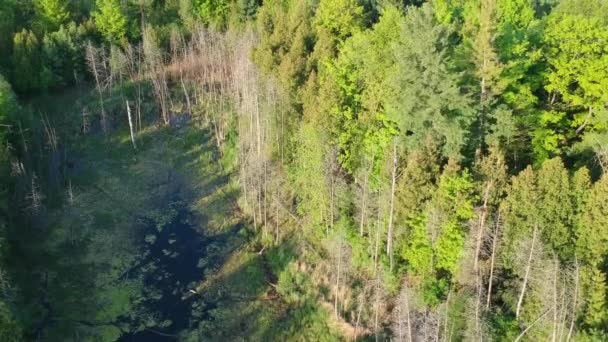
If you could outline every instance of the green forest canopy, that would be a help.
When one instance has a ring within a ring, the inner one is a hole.
[[[39,307],[15,294],[44,277],[40,273],[15,271],[23,257],[23,268],[49,254],[64,252],[56,241],[31,250],[17,228],[39,226],[40,214],[30,209],[42,206],[63,215],[66,191],[55,183],[53,154],[45,152],[53,144],[34,137],[49,135],[49,119],[32,109],[27,101],[47,93],[55,94],[88,84],[96,90],[77,100],[103,128],[108,114],[111,130],[126,129],[121,98],[144,108],[144,122],[170,123],[169,115],[200,114],[217,143],[217,150],[240,187],[239,209],[251,225],[255,242],[278,251],[267,258],[280,299],[297,309],[294,320],[281,325],[283,339],[297,339],[298,321],[321,332],[331,328],[339,340],[365,335],[399,340],[426,339],[436,333],[449,340],[604,340],[608,338],[608,23],[608,2],[601,0],[438,0],[431,1],[299,0],[128,0],[69,1],[65,0],[0,0],[0,202],[0,339],[9,340],[31,339],[40,332]],[[215,65],[225,80],[199,79],[195,70],[207,70],[203,62],[189,69],[185,62],[190,54]],[[198,100],[198,93],[213,93],[218,104]],[[71,141],[76,141],[80,123],[70,123]],[[221,51],[214,57],[204,49],[195,49],[199,36],[209,51]],[[116,307],[111,319],[129,314]],[[215,58],[223,53],[232,57],[219,63]],[[75,338],[67,327],[64,339]]]

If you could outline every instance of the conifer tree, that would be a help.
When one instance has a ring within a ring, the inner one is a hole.
[[[15,85],[15,89],[20,92],[28,92],[39,89],[44,88],[42,77],[42,62],[40,52],[40,44],[35,34],[31,31],[25,29],[15,34],[12,58],[13,70],[13,77]]]
[[[98,29],[107,42],[118,45],[126,44],[127,34],[127,19],[122,10],[121,5],[119,0],[96,0],[96,10],[93,15],[95,19],[95,23]]]
[[[68,3],[64,0],[35,0],[37,14],[45,32],[53,32],[63,25],[67,23],[70,17],[70,13],[67,7]]]

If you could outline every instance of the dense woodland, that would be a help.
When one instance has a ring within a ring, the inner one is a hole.
[[[188,158],[196,150],[208,157],[178,164],[200,169],[210,168],[227,179],[226,211],[218,211],[208,223],[223,226],[228,217],[243,224],[252,263],[233,280],[266,308],[241,317],[226,300],[224,310],[192,317],[179,336],[183,340],[234,340],[242,327],[274,326],[263,333],[238,336],[249,340],[540,341],[605,341],[608,336],[608,2],[604,0],[265,0],[0,0],[0,341],[114,341],[127,332],[172,325],[146,314],[141,299],[152,296],[141,279],[126,276],[138,259],[138,245],[126,238],[141,220],[152,220],[158,227],[177,206],[161,194],[163,163],[145,166],[141,159]],[[203,174],[179,185],[194,192],[214,184]],[[95,194],[89,174],[76,174],[80,163],[96,168]],[[108,169],[120,161],[133,166],[129,171]],[[211,293],[202,276],[196,292]],[[213,203],[201,203],[201,213],[214,211]],[[154,186],[137,185],[148,174]],[[153,149],[172,138],[162,154]]]

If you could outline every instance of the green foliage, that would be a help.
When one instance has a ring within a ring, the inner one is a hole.
[[[425,302],[430,305],[436,305],[445,296],[450,285],[451,276],[455,275],[464,250],[464,241],[467,231],[467,221],[474,217],[473,206],[475,199],[474,193],[475,185],[467,171],[460,173],[452,170],[448,167],[439,181],[438,187],[434,192],[432,197],[426,204],[424,213],[407,220],[409,231],[406,238],[406,244],[402,251],[402,256],[407,262],[409,271],[422,279]]]
[[[4,52],[0,58],[0,71],[6,74],[10,61],[10,53],[12,46],[12,40],[15,30],[20,24],[17,19],[17,0],[0,0],[0,51]]]
[[[545,143],[539,144],[539,148],[555,154],[561,152],[561,148],[570,146],[573,140],[578,140],[587,132],[606,132],[605,119],[606,115],[604,107],[608,100],[608,21],[601,13],[605,13],[608,9],[604,1],[591,0],[580,3],[573,1],[564,1],[549,17],[545,31],[548,71],[545,89],[552,94],[551,104],[556,110],[553,115],[543,121],[541,116],[540,129],[536,139]],[[554,102],[556,95],[560,101]]]
[[[407,260],[409,268],[414,272],[424,277],[426,275],[431,275],[433,271],[433,251],[427,228],[427,218],[421,215],[413,218],[409,221],[410,231],[408,238],[408,244],[406,248],[404,248],[402,254],[403,258]]]
[[[325,342],[336,341],[341,341],[340,337],[335,332],[331,330],[327,323],[329,319],[329,314],[316,303],[312,300],[309,300],[298,306],[286,321],[280,322],[279,331],[280,331],[278,339],[283,340],[312,340]]]
[[[541,168],[536,172],[529,167],[512,179],[512,183],[508,193],[507,199],[503,203],[503,209],[506,213],[505,218],[505,235],[507,252],[503,254],[509,259],[515,258],[517,241],[522,241],[526,239],[530,239],[535,228],[542,232],[544,243],[564,260],[572,260],[574,253],[573,217],[576,210],[575,206],[578,200],[573,200],[570,176],[563,163],[558,157],[544,162]],[[530,206],[529,203],[535,203],[535,206]]]
[[[0,0],[0,66],[22,96],[69,86],[86,74],[83,52],[84,42],[111,44],[109,65],[120,63],[117,52],[143,35],[143,51],[150,59],[166,55],[169,40],[183,34],[186,43],[202,25],[212,29],[255,28],[246,39],[257,40],[251,57],[262,73],[251,72],[265,82],[275,82],[276,112],[261,136],[267,143],[272,181],[259,194],[262,231],[227,235],[240,240],[256,235],[251,245],[232,249],[231,270],[206,269],[204,300],[194,309],[198,330],[183,333],[191,340],[229,339],[225,330],[255,331],[254,340],[337,340],[324,307],[328,290],[328,260],[335,248],[344,247],[348,265],[340,292],[342,320],[365,331],[375,326],[387,340],[388,320],[399,312],[395,295],[403,284],[412,290],[411,313],[418,323],[446,309],[446,332],[457,340],[471,323],[469,308],[479,287],[487,289],[490,264],[494,267],[491,301],[475,307],[485,340],[513,340],[551,305],[554,285],[562,303],[557,320],[574,321],[574,339],[585,341],[606,339],[606,259],[608,255],[608,181],[601,168],[606,167],[608,139],[608,8],[604,0],[476,0],[390,1],[380,4],[368,1],[220,0],[105,0],[70,2],[63,0]],[[188,166],[188,176],[221,164],[224,172],[209,180],[199,177],[185,187],[194,194],[237,171],[240,154],[238,130],[241,113],[227,113],[233,119],[217,160],[195,156],[199,152],[211,156],[216,151],[199,140],[208,134],[192,129],[173,142],[168,152],[150,154],[149,147],[182,132],[168,128],[157,136],[150,127],[137,132],[138,150],[130,148],[124,122],[124,97],[135,97],[134,82],[108,91],[104,109],[115,118],[119,136],[73,138],[82,118],[71,114],[51,115],[48,123],[58,132],[62,154],[48,147],[46,132],[29,123],[8,83],[0,78],[0,253],[0,271],[9,270],[18,290],[18,304],[0,299],[0,340],[17,340],[42,326],[49,340],[62,340],[74,332],[75,319],[97,324],[135,317],[132,329],[170,324],[145,309],[142,301],[163,295],[158,291],[142,292],[142,279],[122,276],[137,257],[130,222],[139,219],[154,225],[141,241],[144,250],[162,242],[157,232],[166,232],[178,217],[177,203],[151,207],[166,179],[157,163],[161,154]],[[83,326],[78,327],[80,339],[117,340],[122,332],[115,326]],[[529,254],[533,257],[521,315],[515,319],[512,309],[519,296]],[[529,340],[544,340],[550,335],[550,314],[526,334]],[[181,86],[174,90],[174,63],[167,71],[173,108],[183,108]],[[36,187],[46,197],[44,212],[34,213],[26,207]],[[77,202],[60,210],[66,187],[74,182]],[[396,259],[392,269],[384,252],[388,244],[389,216]],[[86,170],[69,166],[74,148],[86,157]],[[246,30],[229,30],[227,49],[239,43]],[[208,211],[222,201],[219,195],[195,204]],[[580,280],[577,306],[573,306],[574,268]],[[208,221],[219,222],[231,216],[229,207]],[[210,243],[207,250],[224,258],[220,243]],[[77,107],[99,108],[83,96]],[[233,264],[240,254],[249,256],[242,268]],[[320,236],[337,234],[328,248]],[[193,88],[192,74],[184,73],[186,88]],[[149,107],[149,92],[145,89],[142,106]],[[78,122],[63,133],[64,121]],[[41,304],[43,291],[53,310]],[[533,251],[530,245],[533,231],[538,234]],[[227,194],[237,193],[235,178]],[[44,273],[48,273],[44,292],[40,287]],[[49,311],[53,325],[42,322]],[[51,100],[40,109],[51,112]],[[363,220],[361,232],[352,225]],[[222,67],[233,68],[231,57]],[[474,257],[477,268],[469,271]],[[40,184],[32,184],[33,173]]]
[[[44,67],[41,53],[40,42],[33,32],[25,29],[15,34],[12,59],[12,63],[14,68],[13,73],[14,84],[17,91],[25,93],[47,88],[51,82],[51,75],[50,71]]]
[[[570,176],[563,163],[558,157],[544,162],[537,175],[537,181],[539,193],[536,207],[539,216],[538,223],[542,229],[544,238],[548,245],[561,256],[563,260],[570,260],[573,256],[573,242],[572,221],[574,210],[571,193]]]
[[[12,181],[10,173],[10,151],[8,147],[13,143],[12,130],[17,121],[18,109],[17,99],[9,84],[0,73],[0,273],[2,277],[0,286],[2,286],[4,291],[11,291],[8,277],[5,269],[7,253],[9,246],[6,242],[8,222],[9,202],[12,185]],[[16,309],[2,297],[0,300],[0,339],[4,341],[16,342],[22,340],[22,326],[15,316]]]
[[[578,4],[573,8],[573,1],[565,1],[563,10],[559,7],[549,19],[546,30],[546,40],[549,52],[548,61],[551,68],[548,77],[547,91],[554,91],[560,94],[565,102],[574,106],[581,106],[585,108],[603,106],[608,100],[608,93],[606,85],[608,60],[606,53],[608,49],[608,20],[602,14],[608,9],[603,1],[587,1],[587,4],[595,3],[593,12],[582,11]]]
[[[463,10],[464,2],[463,0],[436,0],[432,1],[433,11],[438,21],[443,24],[449,24],[460,19]]]
[[[318,30],[326,30],[336,43],[343,41],[354,34],[359,31],[362,25],[363,7],[358,4],[356,0],[320,0],[315,15],[315,24]]]
[[[435,21],[431,7],[426,5],[419,9],[410,9],[401,27],[399,42],[393,48],[396,64],[391,78],[396,96],[387,100],[384,106],[388,117],[398,122],[401,132],[407,134],[406,145],[413,149],[419,148],[421,143],[429,136],[439,143],[444,156],[460,157],[460,152],[467,140],[467,131],[472,121],[472,112],[469,98],[463,94],[459,86],[458,75],[452,72],[449,67],[447,51],[449,32]]]
[[[353,173],[363,165],[370,163],[372,172],[371,176],[373,186],[377,184],[381,165],[387,148],[398,131],[394,120],[388,117],[382,108],[382,97],[389,94],[382,95],[382,90],[386,91],[386,79],[394,62],[389,49],[391,45],[397,38],[397,34],[389,28],[398,25],[401,19],[400,15],[396,9],[389,7],[372,31],[357,33],[345,42],[341,49],[336,63],[328,65],[324,76],[330,79],[337,90],[337,100],[331,109],[332,125],[332,131],[340,149],[340,162],[349,171]]]
[[[401,176],[398,181],[396,189],[396,211],[398,220],[406,221],[416,215],[430,198],[435,188],[435,179],[440,172],[440,168],[438,164],[438,158],[436,149],[432,146],[419,151],[414,151],[408,157],[405,167]]]
[[[328,212],[330,197],[328,186],[327,171],[323,172],[328,154],[324,137],[316,128],[309,125],[303,125],[297,137],[296,150],[296,154],[291,170],[291,181],[296,191],[298,202],[297,208],[300,215],[306,217],[312,227],[323,228],[329,223],[329,212]]]
[[[606,279],[606,275],[597,268],[592,268],[587,276],[585,300],[586,304],[584,319],[585,324],[593,328],[598,328],[607,320],[606,295],[607,290]]]
[[[594,184],[586,200],[582,204],[576,228],[576,234],[577,254],[582,261],[594,266],[600,265],[604,260],[608,252],[608,178],[605,174],[599,181]]]
[[[42,53],[44,57],[44,63],[52,74],[52,85],[56,87],[72,84],[76,75],[84,75],[86,71],[85,61],[83,57],[84,47],[84,36],[86,32],[83,26],[77,26],[73,22],[66,26],[62,26],[58,31],[51,33],[45,35],[42,42]]]
[[[0,124],[7,125],[0,128],[0,144],[4,145],[6,142],[5,140],[7,136],[8,131],[8,126],[12,125],[12,122],[16,117],[18,109],[18,105],[16,97],[12,90],[10,85],[0,73]]]
[[[203,23],[207,25],[212,24],[221,24],[225,21],[228,14],[229,6],[229,2],[225,0],[194,0],[195,2],[194,7],[196,12]]]
[[[258,31],[260,35],[260,42],[253,52],[254,59],[262,71],[274,75],[285,90],[287,90],[290,98],[296,106],[300,105],[301,88],[307,80],[308,73],[314,65],[306,60],[308,56],[312,51],[312,45],[314,41],[314,34],[311,24],[313,7],[308,2],[300,1],[294,1],[288,2],[276,0],[267,2],[259,11],[256,22]]]
[[[96,10],[93,14],[97,28],[107,42],[117,45],[124,45],[127,41],[127,19],[123,11],[119,0],[96,0]]]
[[[465,171],[461,175],[457,174],[444,174],[440,181],[436,196],[432,201],[432,206],[431,211],[426,215],[438,215],[438,217],[445,216],[445,220],[441,225],[439,234],[436,244],[436,262],[435,267],[453,274],[456,272],[458,263],[463,251],[465,234],[467,230],[466,225],[466,221],[474,217],[473,205],[475,200],[474,191],[474,185],[469,174]],[[436,222],[436,218],[432,217],[431,220]]]
[[[60,28],[63,25],[67,23],[70,17],[70,13],[68,9],[68,2],[64,0],[35,0],[36,9],[39,20],[44,32],[53,32]]]
[[[22,334],[21,327],[15,318],[13,313],[8,306],[4,301],[0,300],[0,340],[10,342],[15,342],[22,341],[23,337]]]

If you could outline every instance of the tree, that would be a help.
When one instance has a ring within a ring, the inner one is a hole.
[[[229,3],[225,0],[195,0],[195,5],[196,11],[204,24],[208,25],[211,24],[222,24],[226,19],[228,13],[229,7]]]
[[[55,86],[64,86],[70,84],[74,81],[75,74],[84,72],[84,64],[82,51],[84,47],[79,45],[76,41],[74,35],[78,33],[74,23],[68,27],[62,26],[58,31],[46,34],[42,41],[42,53],[45,65],[51,73],[52,77],[52,84]]]
[[[315,14],[315,24],[318,29],[328,30],[327,31],[336,43],[343,41],[357,32],[361,28],[363,16],[363,7],[358,4],[356,0],[321,0]]]
[[[424,212],[408,221],[409,231],[406,238],[407,244],[403,249],[402,256],[408,263],[409,268],[412,273],[421,277],[425,290],[425,297],[428,304],[436,304],[440,298],[446,294],[451,276],[457,272],[459,263],[463,253],[465,237],[468,231],[467,226],[467,221],[474,217],[473,204],[475,200],[473,183],[470,174],[466,171],[458,172],[458,168],[453,161],[445,169],[431,200],[426,204]]]
[[[13,72],[13,76],[15,88],[18,92],[29,92],[40,89],[45,89],[50,81],[50,74],[43,67],[40,49],[40,45],[39,41],[33,32],[25,29],[15,34],[12,58]]]
[[[5,295],[12,291],[10,281],[5,269],[6,255],[8,246],[6,233],[9,226],[8,215],[10,208],[9,203],[11,188],[12,179],[10,169],[10,161],[11,159],[9,147],[13,144],[14,137],[13,137],[19,118],[17,117],[19,108],[16,97],[9,84],[0,73],[0,294],[0,336],[1,340],[14,342],[22,340],[22,327],[15,314],[15,309],[10,301],[6,300]]]
[[[36,9],[39,20],[44,29],[44,32],[53,32],[60,28],[63,25],[67,23],[70,17],[70,13],[68,9],[68,3],[64,0],[35,0]]]
[[[106,41],[112,44],[119,45],[125,44],[127,40],[127,19],[122,10],[121,5],[119,0],[96,0],[96,10],[93,14],[96,26]]]
[[[538,222],[542,229],[544,240],[564,261],[568,260],[572,260],[574,252],[573,238],[572,231],[574,211],[572,200],[569,174],[560,158],[554,158],[544,162],[537,174],[538,194],[538,201],[535,206],[538,211]]]
[[[586,305],[584,317],[584,322],[589,326],[595,328],[599,328],[605,321],[608,317],[606,315],[606,293],[607,289],[606,280],[606,275],[597,268],[591,268],[587,276],[586,285],[586,293],[585,298]]]
[[[395,63],[393,71],[389,75],[395,96],[386,100],[384,106],[388,118],[397,122],[401,132],[407,136],[406,143],[408,148],[415,149],[429,136],[433,137],[441,148],[442,155],[460,158],[461,149],[467,141],[467,132],[474,117],[469,98],[462,92],[458,75],[450,71],[447,52],[449,31],[435,21],[431,7],[425,4],[421,8],[410,8],[401,26],[401,31],[398,43],[394,45],[393,51]]]
[[[6,126],[0,126],[0,144],[4,144],[7,142],[5,140],[11,126],[11,121],[14,120],[18,110],[18,106],[16,97],[12,90],[10,85],[0,73],[0,123]]]
[[[594,184],[588,196],[588,198],[582,206],[576,228],[575,234],[576,238],[577,254],[581,260],[583,262],[593,266],[599,266],[603,261],[608,252],[608,176],[604,175],[601,179]]]
[[[304,216],[312,227],[316,227],[323,228],[327,225],[329,225],[330,191],[324,169],[325,169],[326,155],[330,152],[325,150],[325,136],[314,127],[305,124],[301,126],[300,131],[297,137],[298,141],[296,152],[290,177],[291,181],[296,190],[296,197],[298,200],[297,208],[299,213]]]
[[[560,154],[564,148],[581,139],[586,134],[590,132],[606,133],[604,123],[608,114],[605,106],[608,100],[608,19],[603,15],[608,9],[608,5],[603,1],[596,0],[576,1],[567,0],[558,6],[549,17],[545,31],[545,38],[549,68],[545,89],[551,93],[550,105],[552,110],[546,111],[541,118],[540,127],[536,135],[540,150],[550,154]]]
[[[443,24],[447,25],[453,22],[455,22],[461,19],[464,2],[463,0],[434,0],[432,2],[434,13],[438,21]]]
[[[16,0],[0,0],[0,50],[7,52],[2,54],[0,57],[0,63],[1,71],[4,72],[7,68],[10,61],[10,53],[13,43],[12,39],[17,26],[17,7]]]

